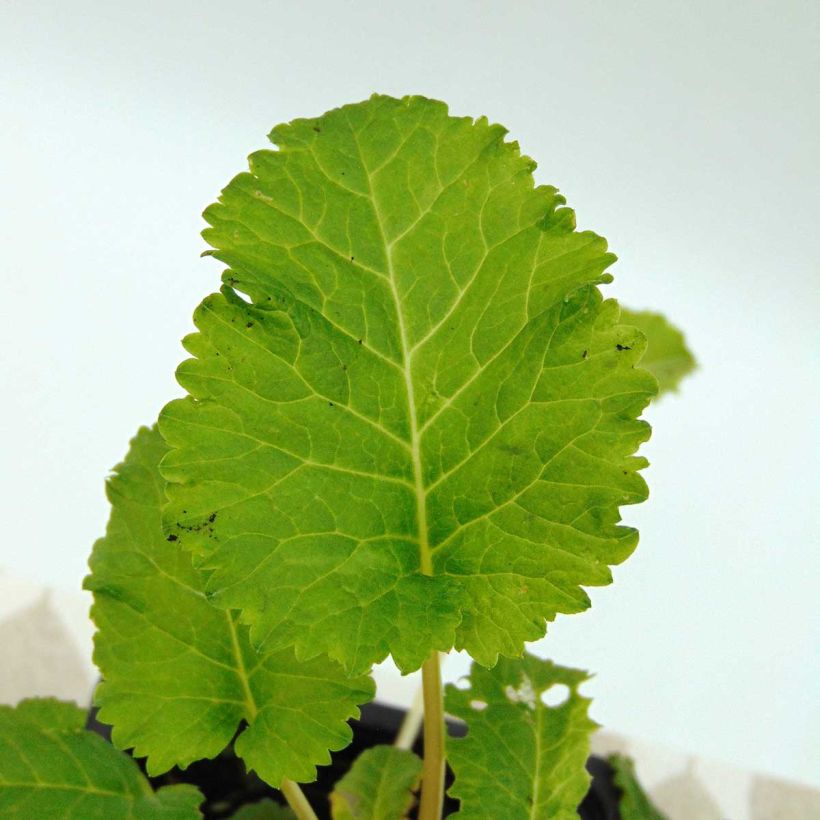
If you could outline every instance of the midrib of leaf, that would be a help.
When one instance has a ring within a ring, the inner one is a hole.
[[[225,613],[228,625],[233,651],[236,661],[236,672],[242,686],[245,704],[248,711],[247,719],[249,723],[255,719],[258,713],[258,708],[249,683],[249,677],[245,665],[238,639],[235,622],[229,609]]]
[[[0,781],[0,786],[12,788],[32,788],[35,784],[37,789],[46,789],[64,791],[79,792],[83,794],[93,794],[108,797],[114,797],[122,799],[127,799],[130,795],[126,793],[104,790],[84,785],[58,784],[46,783],[36,779],[32,782],[22,782]]]
[[[402,367],[406,391],[410,432],[410,448],[413,470],[417,512],[417,537],[420,559],[420,570],[425,575],[433,575],[432,555],[430,551],[426,507],[426,492],[423,479],[420,445],[420,432],[417,419],[412,372],[412,356],[395,278],[392,254],[394,245],[424,217],[424,209],[410,227],[401,232],[391,243],[387,241],[382,216],[373,191],[371,176],[363,157],[356,132],[348,116],[347,118],[351,133],[368,186],[368,196],[385,250],[385,255],[387,266],[387,276],[396,312],[402,357]]]
[[[540,793],[540,770],[542,750],[541,735],[543,712],[542,708],[536,707],[535,757],[533,769],[534,769],[534,782],[531,807],[529,815],[531,820],[537,820],[538,814],[538,804]]]

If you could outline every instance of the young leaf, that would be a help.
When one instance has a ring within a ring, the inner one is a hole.
[[[248,641],[246,628],[236,624],[234,614],[210,606],[203,592],[204,577],[191,566],[190,555],[180,550],[173,536],[165,537],[160,526],[164,484],[157,467],[167,448],[156,429],[141,429],[134,439],[125,461],[116,468],[107,488],[112,510],[106,535],[95,544],[85,587],[94,593],[92,616],[98,628],[94,656],[104,678],[95,695],[100,720],[113,725],[113,742],[120,748],[134,748],[136,756],[147,756],[148,773],[155,774],[217,754],[229,743],[243,720],[249,724],[235,742],[236,753],[268,783],[278,788],[284,778],[303,782],[315,779],[315,765],[330,762],[329,750],[342,749],[353,737],[346,720],[359,714],[357,706],[373,697],[373,683],[368,677],[347,678],[339,666],[325,657],[299,663],[290,648],[257,654]]]
[[[422,762],[413,752],[389,746],[375,746],[361,753],[352,767],[336,785],[330,796],[333,820],[400,820],[406,817],[414,802],[413,792],[418,785],[421,776]]]
[[[659,387],[659,394],[676,391],[681,380],[695,369],[696,363],[693,355],[687,347],[683,333],[669,322],[663,315],[653,312],[622,309],[620,318],[623,323],[635,326],[645,335],[647,342],[647,349],[640,361],[640,366],[648,370],[656,377]]]
[[[619,812],[622,820],[666,820],[665,816],[651,802],[643,790],[636,776],[634,764],[631,758],[617,754],[608,756],[608,761],[615,771],[614,781],[622,794],[619,804]]]
[[[161,468],[170,485],[165,525],[210,573],[207,590],[215,604],[240,611],[255,644],[269,648],[295,645],[299,658],[327,652],[354,674],[390,653],[403,672],[417,668],[432,650],[463,648],[487,666],[501,653],[515,657],[560,612],[579,612],[590,605],[583,587],[611,582],[610,565],[625,560],[637,543],[636,531],[619,525],[618,507],[646,499],[642,458],[629,457],[650,432],[637,417],[657,388],[651,375],[634,367],[645,347],[641,332],[618,323],[618,305],[602,301],[596,285],[612,280],[605,271],[615,258],[598,235],[574,231],[574,215],[553,187],[533,185],[534,162],[504,141],[505,129],[485,121],[450,117],[444,104],[427,99],[378,97],[273,129],[277,150],[258,151],[205,214],[213,254],[228,265],[222,290],[205,298],[193,317],[198,331],[183,342],[192,356],[177,372],[190,396],[167,405],[159,424],[172,449]]]
[[[587,672],[565,668],[526,654],[519,660],[502,659],[491,671],[473,663],[467,690],[448,685],[446,695],[446,711],[466,721],[468,730],[466,738],[448,740],[448,760],[455,774],[455,782],[448,793],[461,800],[459,818],[503,818],[507,820],[574,817],[591,781],[585,767],[590,748],[590,735],[597,726],[587,715],[589,700],[579,694],[578,688],[588,677]],[[547,705],[556,687],[565,691],[565,700],[555,705]]]
[[[180,820],[201,817],[198,807],[204,798],[194,786],[174,785],[154,792],[134,761],[114,748],[97,735],[84,729],[85,712],[72,704],[45,699],[23,701],[16,707],[0,706],[0,817],[24,820],[31,818],[119,818]]]

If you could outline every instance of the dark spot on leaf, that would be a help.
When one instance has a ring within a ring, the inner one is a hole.
[[[502,451],[512,456],[521,457],[528,455],[528,451],[526,447],[522,446],[518,446],[508,443],[500,443],[498,446]]]
[[[174,542],[178,540],[178,536],[174,534],[171,534],[167,536],[166,540],[169,542]]]
[[[625,346],[620,344],[616,344],[616,349],[619,351],[627,350],[631,350],[631,346]]]
[[[353,256],[351,256],[350,259],[351,262],[355,261],[355,257]]]
[[[250,328],[252,327],[254,323],[251,321],[250,321],[246,323],[246,328]]]
[[[321,133],[321,128],[317,126],[313,126],[313,130],[317,133]]]
[[[582,354],[582,358],[586,359],[588,356],[588,350],[585,349]]]
[[[334,403],[330,401],[329,400],[328,405],[331,407],[335,406],[334,405]]]
[[[217,513],[215,512],[208,517],[208,521],[209,523],[213,523],[217,517]]]
[[[361,345],[362,345],[363,341],[362,339],[358,339],[358,344]]]

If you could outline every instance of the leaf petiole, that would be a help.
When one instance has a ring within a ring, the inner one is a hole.
[[[296,782],[285,778],[282,782],[280,789],[294,813],[299,820],[318,820],[316,813],[313,810],[300,787]]]
[[[444,792],[445,764],[445,729],[439,653],[434,651],[422,666],[423,699],[424,707],[424,753],[419,820],[439,820],[442,811]]]
[[[407,711],[402,722],[393,744],[398,749],[408,750],[412,748],[420,730],[424,715],[424,710],[423,687],[419,686],[414,696],[413,702]]]

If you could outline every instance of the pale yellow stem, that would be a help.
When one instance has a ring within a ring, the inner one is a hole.
[[[281,790],[286,799],[288,804],[298,819],[299,820],[318,820],[316,813],[313,810],[300,787],[297,783],[291,780],[285,779],[281,785]]]

